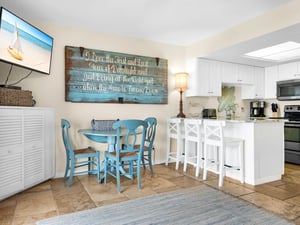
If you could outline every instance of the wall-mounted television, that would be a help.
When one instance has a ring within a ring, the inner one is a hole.
[[[3,7],[1,7],[0,16],[0,60],[8,63],[26,68],[35,71],[46,74],[50,74],[51,59],[52,55],[53,43],[53,38],[36,27],[22,19]]]

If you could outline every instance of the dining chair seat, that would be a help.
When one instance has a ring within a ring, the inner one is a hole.
[[[121,152],[120,154],[120,158],[124,159],[123,160],[127,158],[125,157],[136,157],[137,156],[137,152]],[[118,154],[115,152],[110,152],[110,155],[115,156]],[[138,146],[138,150],[140,148],[138,144],[137,148]]]
[[[70,123],[65,119],[61,119],[61,124],[63,141],[64,143],[66,155],[66,165],[65,169],[64,180],[65,180],[69,172],[68,186],[71,186],[73,180],[73,176],[79,174],[97,174],[97,179],[99,184],[101,180],[100,173],[100,152],[90,147],[78,149],[73,149],[69,135]],[[76,168],[83,167],[84,167],[87,166],[87,169],[85,170],[76,171]]]
[[[244,183],[244,140],[239,138],[229,137],[224,137],[223,128],[226,123],[224,120],[203,120],[204,128],[204,157],[203,176],[203,180],[207,180],[207,172],[208,170],[218,174],[219,176],[219,180],[218,184],[220,188],[223,184],[223,179],[225,175],[227,169],[236,169],[239,173],[241,183]],[[237,165],[229,165],[226,161],[226,157],[231,158],[236,155],[238,159]]]
[[[96,150],[93,149],[89,147],[81,149],[75,149],[74,152],[75,155],[81,154],[85,154],[96,153]]]

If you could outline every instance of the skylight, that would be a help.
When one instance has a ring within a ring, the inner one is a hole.
[[[281,62],[290,60],[300,58],[300,43],[293,42],[289,41],[291,42],[285,42],[280,44],[265,48],[254,51],[244,54],[245,57],[253,58],[255,59],[269,61],[274,61]]]

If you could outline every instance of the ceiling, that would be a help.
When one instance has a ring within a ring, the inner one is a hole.
[[[1,0],[1,5],[26,20],[32,23],[36,20],[47,23],[61,24],[65,26],[76,27],[124,36],[139,38],[183,46],[187,46],[193,43],[221,32],[229,28],[256,17],[279,6],[288,2],[289,0],[186,0],[92,0],[85,1],[79,0],[62,0],[57,3],[52,0]],[[227,61],[234,61],[242,63],[261,66],[265,66],[270,64],[243,59],[238,56],[245,50],[249,51],[256,50],[258,46],[263,46],[266,42],[271,40],[275,42],[286,37],[284,30],[277,33],[272,34],[253,40],[241,44],[212,54],[206,57]],[[290,30],[286,30],[286,32],[293,32],[300,30],[298,26]],[[296,39],[300,40],[298,31]]]
[[[243,56],[243,54],[256,50],[274,45],[288,41],[294,41],[300,43],[300,24],[296,24],[287,28],[276,31],[242,43],[214,52],[206,56],[206,58],[209,58],[223,61],[232,62],[262,67],[266,67],[278,64],[277,62],[265,61],[248,58]]]

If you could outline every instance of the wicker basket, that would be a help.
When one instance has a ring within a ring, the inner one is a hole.
[[[7,106],[31,106],[33,105],[32,98],[32,92],[27,90],[23,90],[4,88],[0,88],[0,105]]]

